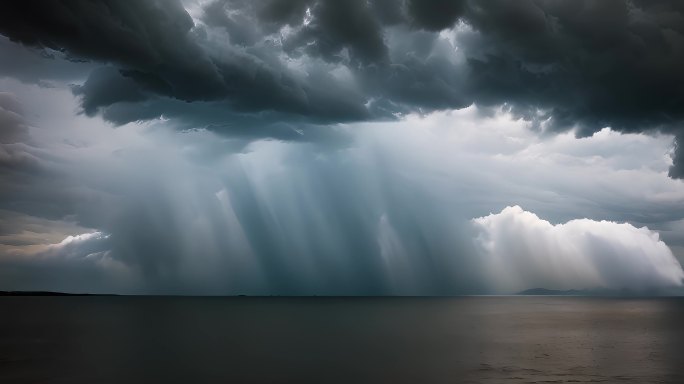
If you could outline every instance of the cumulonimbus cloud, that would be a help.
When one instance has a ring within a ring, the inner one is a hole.
[[[562,224],[553,224],[518,206],[508,206],[499,213],[473,219],[472,222],[478,233],[475,241],[480,249],[485,278],[492,283],[495,292],[510,293],[530,288],[539,287],[554,289],[591,289],[602,288],[640,291],[681,286],[684,278],[684,272],[668,246],[659,238],[659,234],[645,227],[638,228],[630,224],[586,219],[572,220]]]

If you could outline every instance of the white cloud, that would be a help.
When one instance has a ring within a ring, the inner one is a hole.
[[[590,289],[599,288],[641,290],[681,286],[684,278],[684,272],[668,246],[659,238],[659,234],[645,227],[637,228],[630,224],[586,219],[571,220],[563,224],[553,224],[517,206],[504,208],[500,213],[472,219],[478,234],[476,241],[480,249],[485,277],[498,293],[511,293],[531,288],[540,287],[551,289]]]

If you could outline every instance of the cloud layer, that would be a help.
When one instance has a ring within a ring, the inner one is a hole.
[[[24,133],[0,145],[15,160],[0,172],[0,249],[0,289],[60,289],[134,293],[259,294],[446,294],[493,292],[499,277],[491,275],[474,247],[470,219],[518,203],[557,223],[580,217],[600,218],[666,230],[668,238],[677,242],[676,231],[662,224],[684,219],[684,184],[667,176],[671,135],[623,134],[607,129],[579,139],[572,133],[541,136],[504,109],[484,111],[476,107],[424,115],[411,114],[399,121],[328,126],[344,143],[233,139],[209,130],[178,131],[166,121],[130,123],[114,129],[100,118],[74,114],[79,105],[68,89],[48,88],[0,79],[2,87],[13,91],[3,109],[41,112],[13,113],[9,130]],[[107,235],[85,239],[72,249],[58,245],[69,236],[98,232]]]
[[[477,218],[472,220],[478,234],[477,240],[488,279],[499,293],[513,293],[527,289],[540,287],[550,289],[627,289],[636,292],[646,292],[650,290],[683,286],[684,272],[669,248],[660,238],[658,234],[645,227],[638,228],[626,223],[578,219],[555,225],[517,206],[509,206],[499,213]]]
[[[65,77],[65,62],[82,67],[84,61],[96,67],[85,80],[81,78],[73,88],[86,114],[99,114],[118,124],[166,116],[184,127],[206,127],[231,134],[298,139],[281,125],[296,125],[301,131],[311,124],[393,119],[407,113],[466,107],[474,103],[481,107],[507,105],[515,115],[534,122],[538,128],[561,130],[575,128],[585,136],[606,127],[622,132],[663,131],[681,137],[684,118],[684,76],[680,69],[684,64],[684,9],[679,1],[582,0],[578,1],[541,0],[477,2],[473,1],[355,0],[342,2],[323,0],[217,0],[212,2],[81,0],[66,3],[55,1],[27,1],[5,6],[0,16],[0,34],[37,51],[55,67],[41,69],[22,50],[17,59],[34,65],[6,67],[5,72],[19,78],[39,81]],[[681,161],[677,156],[670,176],[681,177]],[[3,42],[10,51],[21,51]]]
[[[523,0],[519,1],[429,0],[146,0],[142,1],[100,0],[46,1],[30,0],[3,5],[0,15],[0,57],[0,104],[0,286],[76,289],[78,280],[92,291],[167,293],[443,294],[500,292],[537,286],[566,287],[656,288],[680,284],[684,211],[684,115],[684,9],[680,1],[604,0]],[[490,217],[484,214],[520,204],[559,226],[512,207]],[[473,244],[473,216],[480,240]]]

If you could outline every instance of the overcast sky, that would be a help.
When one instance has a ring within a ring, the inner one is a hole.
[[[0,290],[49,290],[75,292],[173,294],[505,294],[536,287],[555,289],[625,289],[635,292],[684,293],[684,148],[684,89],[684,3],[677,1],[573,0],[497,1],[402,0],[36,1],[6,3],[0,13]]]

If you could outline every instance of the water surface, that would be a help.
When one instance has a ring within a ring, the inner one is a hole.
[[[239,298],[115,297],[0,297],[0,383],[500,383],[585,382],[684,383],[684,299],[638,299],[549,297],[378,298]]]

